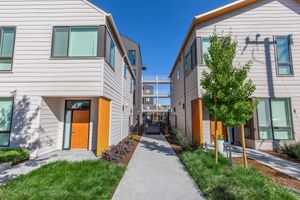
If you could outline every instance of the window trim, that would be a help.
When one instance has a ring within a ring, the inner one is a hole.
[[[9,147],[11,142],[11,135],[13,120],[14,110],[15,98],[13,97],[0,97],[0,99],[4,99],[5,98],[9,99],[10,98],[12,102],[11,114],[12,112],[11,117],[10,130],[8,131],[0,131],[0,134],[8,134],[9,136],[8,146],[1,146],[0,144],[0,148],[2,148]]]
[[[294,75],[293,57],[292,54],[292,44],[291,39],[292,41],[291,35],[275,35],[273,41],[274,39],[274,44],[275,58],[276,72],[276,76],[279,77],[293,77]],[[279,38],[287,38],[289,43],[288,45],[289,55],[290,60],[291,74],[279,74],[279,63],[278,58],[277,43],[277,39],[281,39]]]
[[[51,49],[50,59],[52,60],[75,59],[93,59],[97,58],[96,59],[100,58],[100,49],[99,51],[100,43],[100,26],[96,25],[97,26],[89,26],[83,25],[85,26],[53,26],[52,29]],[[98,29],[97,44],[97,55],[95,56],[69,56],[70,35],[72,28],[96,28]],[[68,30],[68,35],[67,52],[67,56],[54,56],[54,46],[55,36],[54,32],[56,28],[67,28]]]
[[[294,141],[295,139],[294,125],[293,120],[292,103],[291,98],[289,97],[280,97],[276,98],[272,97],[268,98],[269,97],[258,97],[258,100],[266,100],[269,102],[270,116],[270,120],[271,126],[267,127],[268,126],[264,126],[261,128],[270,128],[272,132],[272,139],[261,139],[260,132],[260,126],[259,121],[258,106],[256,110],[257,122],[258,138],[259,140],[272,141]],[[271,103],[272,99],[279,100],[277,99],[287,100],[289,103],[291,119],[291,124],[292,138],[290,139],[275,139],[274,134],[274,129],[272,117],[272,108]]]
[[[13,43],[12,56],[11,58],[9,57],[4,57],[2,58],[3,60],[7,60],[11,59],[11,68],[10,70],[0,70],[0,73],[11,72],[13,71],[14,60],[15,54],[15,49],[16,39],[17,27],[15,26],[0,26],[0,48],[2,45],[2,39],[1,41],[2,37],[3,29],[7,28],[10,29],[8,28],[14,29],[14,39]],[[0,58],[1,60],[1,57]]]

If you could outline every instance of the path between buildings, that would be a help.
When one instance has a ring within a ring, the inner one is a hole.
[[[169,144],[162,135],[146,135],[142,137],[140,142],[117,189],[112,200],[179,200],[185,199],[192,200],[197,200],[204,199],[202,194],[177,156],[174,152]]]
[[[247,149],[247,156],[261,163],[274,169],[278,171],[286,174],[296,179],[300,180],[300,164],[286,160],[280,158],[261,151],[256,150],[252,149]],[[242,157],[242,148],[234,145],[233,150],[233,157],[237,156]]]
[[[13,179],[21,175],[24,175],[43,166],[51,163],[57,161],[77,161],[90,160],[97,159],[97,158],[93,152],[89,151],[55,151],[41,156],[37,158],[26,162],[15,166],[12,168],[2,171],[0,171],[0,186],[9,180]]]

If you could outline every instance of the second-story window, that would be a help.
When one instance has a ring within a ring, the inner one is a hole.
[[[106,43],[106,55],[105,53],[106,60],[110,65],[114,70],[115,68],[115,44],[113,40],[112,39],[111,35],[107,32]]]
[[[136,65],[136,50],[128,50],[128,56],[131,63],[131,65]]]
[[[131,78],[130,87],[130,93],[133,93],[133,78]]]
[[[205,64],[204,55],[209,52],[208,51],[208,50],[210,46],[210,41],[208,37],[203,37],[202,40],[202,49],[201,60],[201,64]]]
[[[124,68],[124,77],[126,80],[127,76],[127,65],[125,63]]]
[[[176,72],[176,80],[179,80],[180,78],[180,68],[178,68]]]
[[[98,37],[99,27],[54,27],[53,33],[52,52],[52,57],[58,58],[71,57],[94,57],[98,56]]]
[[[197,59],[196,46],[196,42],[195,40],[185,57],[185,65],[186,75],[188,75],[194,68],[197,64]]]
[[[7,27],[8,28],[3,27],[2,29],[0,26],[0,71],[11,71],[12,67],[13,59],[14,43],[15,39],[15,28]]]
[[[291,51],[291,47],[290,36],[277,36],[276,38],[275,36],[276,42],[276,49],[277,67],[277,74],[280,75],[292,75],[293,73],[292,62]]]

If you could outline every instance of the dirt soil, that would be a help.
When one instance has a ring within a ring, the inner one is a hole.
[[[293,162],[300,164],[300,159],[292,158],[288,157],[287,155],[282,153],[278,151],[262,151],[264,152],[277,157]]]
[[[165,137],[166,139],[169,143],[174,151],[177,155],[177,156],[181,156],[180,155],[182,152],[183,151],[182,148],[175,140],[170,134],[166,134]]]
[[[141,136],[137,135],[133,135],[132,138],[129,139],[132,143],[131,149],[129,153],[128,153],[124,156],[122,158],[121,163],[127,166],[129,163],[134,153],[139,142],[141,138]]]
[[[248,159],[248,166],[256,169],[263,173],[265,175],[271,180],[275,183],[279,184],[286,187],[295,189],[298,191],[300,191],[300,181],[289,176],[276,170],[271,168],[252,159]],[[233,158],[234,163],[237,165],[243,165],[243,158]]]

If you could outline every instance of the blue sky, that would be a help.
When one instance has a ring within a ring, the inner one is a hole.
[[[169,74],[189,26],[191,23],[193,17],[202,13],[227,4],[233,2],[233,0],[91,0],[99,7],[112,14],[118,28],[119,32],[140,43],[144,65],[147,66],[147,71],[143,74],[152,75],[169,75]]]

